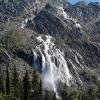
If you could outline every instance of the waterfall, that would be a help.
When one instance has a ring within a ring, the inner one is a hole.
[[[29,19],[28,18],[26,19],[22,22],[21,26],[22,30],[26,25]]]
[[[6,50],[3,52],[6,54],[10,61],[11,60],[13,59],[11,57]]]
[[[28,18],[26,18],[23,22],[22,20],[21,27],[23,30],[24,28],[28,22],[28,21],[33,19],[34,17],[35,16]]]
[[[78,70],[78,69],[73,63],[70,59],[68,59],[73,68],[75,72],[75,74],[77,77],[80,83],[83,84],[82,80],[80,79],[79,75],[76,70]]]
[[[53,41],[52,42],[53,38],[50,36],[41,36],[43,35],[39,36],[38,35],[37,39],[40,44],[36,46],[36,48],[37,49],[33,50],[34,58],[34,60],[36,63],[37,55],[35,51],[38,51],[41,56],[42,62],[42,74],[43,88],[45,89],[52,90],[57,93],[57,85],[59,81],[60,83],[60,81],[67,84],[69,87],[71,84],[71,80],[73,80],[73,78],[71,74],[70,73],[69,69],[67,65],[67,63],[64,57],[64,52],[61,50],[57,48],[56,47]]]
[[[67,13],[64,11],[63,7],[59,6],[55,7],[57,8],[57,11],[58,15],[62,16],[66,19],[74,22],[75,26],[78,28],[82,28],[82,27],[76,20],[71,17],[69,17]]]

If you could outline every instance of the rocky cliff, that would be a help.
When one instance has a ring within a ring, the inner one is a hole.
[[[18,67],[18,71],[21,76],[25,69],[31,69],[33,68],[40,72],[45,88],[50,89],[54,88],[52,89],[57,92],[57,84],[61,81],[65,83],[70,86],[76,86],[74,87],[81,86],[79,87],[83,86],[86,87],[92,83],[96,84],[100,84],[100,75],[99,77],[100,71],[100,35],[100,28],[99,30],[100,22],[100,3],[92,3],[86,4],[85,2],[81,2],[77,3],[74,5],[72,5],[64,1],[60,0],[52,0],[48,1],[36,0],[10,0],[4,1],[6,0],[1,0],[0,3],[0,39],[0,68],[5,71],[5,67],[9,65],[12,69],[14,63]]]

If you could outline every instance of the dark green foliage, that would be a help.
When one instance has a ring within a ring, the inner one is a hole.
[[[19,78],[18,73],[15,66],[14,67],[12,75],[12,93],[14,97],[19,98],[20,88]]]
[[[32,88],[35,92],[38,88],[39,86],[39,78],[36,72],[37,71],[33,71],[32,84]]]
[[[83,100],[82,98],[83,94],[80,92],[78,96],[78,100]]]
[[[22,46],[25,45],[26,40],[26,36],[25,35],[21,30],[16,29],[12,29],[8,31],[7,30],[7,34],[6,32],[3,36],[0,37],[0,42],[4,48],[8,49],[7,50],[11,49],[12,50],[20,47],[24,47]]]
[[[97,89],[98,89],[96,85],[91,85],[93,86],[90,86],[87,92],[88,96],[87,95],[88,100],[96,100],[97,96],[96,98],[97,93]]]
[[[38,94],[40,95],[38,97],[40,98],[37,100],[43,100],[43,92],[42,85],[42,81],[40,79],[39,85],[39,89],[38,87],[39,93]]]
[[[10,93],[10,79],[8,66],[6,66],[6,94],[9,95]]]
[[[10,70],[9,67],[6,67],[5,79],[4,77],[4,73],[1,72],[0,75],[0,100],[94,100],[98,99],[99,100],[100,98],[100,87],[96,85],[92,85],[86,89],[80,89],[78,90],[77,88],[71,87],[66,86],[66,84],[60,83],[58,86],[58,90],[60,97],[61,98],[56,97],[56,94],[52,91],[43,91],[42,86],[42,82],[40,78],[39,77],[39,76],[36,71],[32,71],[31,75],[27,69],[26,72],[23,78],[21,79],[19,78],[18,73],[15,65],[12,71],[11,71]],[[12,72],[12,75],[11,73],[9,72]]]
[[[65,84],[60,83],[59,88],[60,86],[59,90],[61,94],[62,99],[65,100],[96,100],[97,98],[97,94],[99,94],[100,92],[100,91],[98,92],[98,87],[96,85],[92,85],[86,89],[84,90],[85,89],[81,90],[80,90],[66,86]]]
[[[72,91],[69,96],[69,100],[76,100],[77,98],[77,92],[76,91]]]
[[[44,100],[56,100],[56,96],[54,92],[50,91],[45,91]]]
[[[67,100],[68,98],[68,92],[67,94],[66,90],[62,90],[64,91],[61,91],[61,95],[64,100]]]
[[[97,96],[99,100],[100,98],[100,86],[99,84],[98,89]]]
[[[3,92],[1,93],[5,93],[4,80],[3,74],[0,72],[0,93]]]
[[[56,93],[54,93],[53,100],[57,100],[56,95]]]
[[[30,90],[30,80],[29,75],[27,70],[23,79],[23,100],[29,100]]]
[[[19,89],[20,93],[19,91],[19,97],[20,99],[18,100],[23,100],[23,83],[21,79],[19,81],[19,86],[20,84]]]
[[[31,99],[34,100],[43,100],[43,95],[42,88],[42,84],[41,80],[40,80],[38,75],[37,75],[36,71],[33,71],[32,83],[31,94]]]

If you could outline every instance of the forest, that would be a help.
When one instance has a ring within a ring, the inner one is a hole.
[[[34,70],[32,72],[32,76],[30,76],[30,74],[28,70],[26,70],[25,75],[24,74],[23,78],[20,78],[17,71],[15,65],[12,71],[12,75],[10,75],[10,72],[9,65],[8,65],[5,72],[0,72],[0,100],[100,100],[100,89],[99,85],[94,85],[94,84],[87,88],[88,89],[83,89],[79,87],[77,88],[69,87],[65,85],[67,84],[61,83],[60,83],[58,87],[59,87],[58,91],[59,93],[59,97],[57,96],[55,95],[57,94],[52,91],[46,90],[45,91],[42,87],[42,82],[40,78],[38,73]]]

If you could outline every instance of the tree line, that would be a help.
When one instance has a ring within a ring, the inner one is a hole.
[[[84,90],[79,91],[81,90],[74,89],[65,85],[66,84],[61,83],[59,84],[59,88],[58,90],[59,94],[59,98],[55,96],[57,95],[52,91],[44,91],[42,87],[42,83],[40,78],[36,71],[34,70],[33,69],[31,77],[28,70],[26,70],[24,75],[23,78],[20,78],[20,77],[15,66],[14,67],[12,72],[10,72],[9,66],[6,66],[6,70],[4,74],[4,72],[0,72],[0,100],[100,100],[100,88],[98,86],[94,85],[91,86],[87,89],[83,91]]]
[[[45,92],[45,95],[43,92],[41,78],[40,80],[39,76],[35,70],[32,71],[32,73],[31,77],[28,70],[26,70],[24,75],[23,78],[20,78],[15,66],[14,67],[10,73],[9,65],[8,67],[7,65],[6,69],[5,73],[4,73],[0,71],[0,100],[49,100],[51,97],[51,100],[56,100],[52,98],[56,98],[55,93],[51,91],[50,92],[48,91]]]

